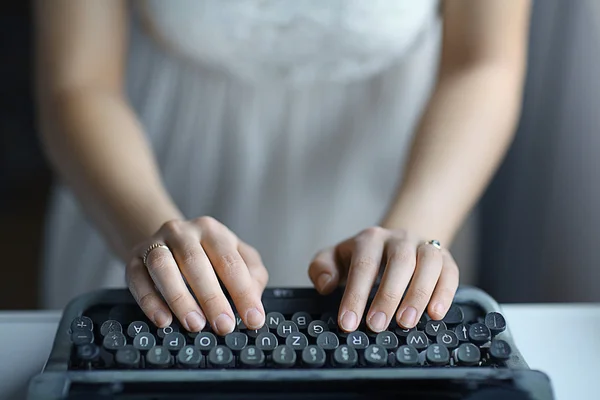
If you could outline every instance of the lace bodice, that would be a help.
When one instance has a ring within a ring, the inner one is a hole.
[[[437,0],[190,0],[139,0],[141,10],[152,32],[164,44],[181,56],[220,68],[244,79],[283,79],[299,82],[318,79],[335,80],[352,80],[381,70],[399,58],[408,49],[425,26],[437,14]]]

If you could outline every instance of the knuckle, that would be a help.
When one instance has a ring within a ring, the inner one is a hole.
[[[224,254],[219,257],[219,267],[224,275],[229,278],[235,278],[239,274],[239,270],[243,264],[243,261],[240,256],[232,253],[227,253],[229,254]]]
[[[167,234],[176,234],[180,232],[181,232],[183,221],[177,220],[170,220],[166,222],[160,227],[159,232],[161,232]]]
[[[402,246],[391,252],[389,256],[388,262],[391,264],[407,265],[414,269],[416,262],[416,258],[414,252],[409,249],[408,247]]]
[[[173,308],[177,308],[181,307],[181,305],[185,303],[187,296],[184,294],[186,293],[178,292],[174,294],[170,297],[171,298],[166,299],[168,304]]]
[[[346,295],[347,295],[346,303],[347,303],[350,308],[356,308],[362,301],[362,297],[358,292],[354,291],[348,291]]]
[[[139,306],[144,310],[149,310],[153,308],[158,305],[159,301],[159,300],[155,293],[149,292],[140,297],[138,301]]]
[[[385,306],[390,306],[390,307],[398,305],[400,301],[400,296],[398,293],[391,291],[387,290],[383,290],[379,292],[378,292],[377,296],[378,298],[378,302],[382,303]]]
[[[377,226],[373,226],[363,230],[359,235],[368,238],[373,238],[383,236],[386,231],[384,228]]]
[[[455,288],[454,288],[447,286],[444,286],[436,288],[435,293],[436,291],[436,296],[446,301],[451,302],[454,297],[456,291]]]
[[[199,265],[200,259],[198,252],[190,248],[184,248],[179,256],[183,265],[189,268],[190,267],[195,267]]]
[[[161,249],[156,249],[149,254],[147,260],[147,266],[150,271],[157,272],[169,267],[169,261],[169,257],[172,257],[167,252]]]
[[[208,231],[214,231],[220,229],[221,229],[222,225],[220,222],[213,217],[209,216],[201,216],[203,217],[196,218],[193,222],[202,229]]]
[[[377,268],[377,264],[373,258],[366,256],[362,256],[357,258],[356,258],[353,263],[352,268],[354,271],[363,272],[369,272]]]
[[[214,308],[219,305],[221,301],[221,297],[218,293],[212,292],[208,293],[206,293],[201,296],[200,297],[200,301],[206,309],[209,309]]]
[[[429,300],[431,296],[431,292],[426,289],[422,287],[417,287],[412,290],[410,298],[417,304],[421,305],[426,304]]]

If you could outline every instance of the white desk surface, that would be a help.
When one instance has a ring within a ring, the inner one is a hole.
[[[597,391],[596,387],[600,378],[600,304],[542,304],[540,305],[504,305],[503,309],[509,326],[524,357],[532,369],[537,369],[546,373],[551,379],[557,400],[592,399]],[[60,316],[59,311],[32,311],[30,312],[0,312],[0,352],[4,361],[0,363],[0,400],[24,399],[28,380],[40,371],[49,353]]]

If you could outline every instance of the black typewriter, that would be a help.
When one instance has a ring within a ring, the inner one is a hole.
[[[467,399],[553,400],[550,381],[545,374],[530,369],[517,348],[497,302],[483,291],[470,287],[460,287],[444,320],[436,321],[424,315],[415,329],[404,329],[393,322],[385,332],[371,333],[363,323],[357,331],[346,333],[337,327],[337,311],[342,294],[342,289],[323,297],[312,289],[267,289],[262,298],[267,315],[266,324],[259,330],[248,330],[239,317],[235,331],[223,337],[216,335],[208,328],[199,333],[187,332],[176,324],[158,330],[148,321],[127,290],[103,290],[78,297],[67,306],[60,322],[51,353],[42,372],[30,381],[28,396],[29,400],[46,399],[387,399],[393,398],[442,400]]]

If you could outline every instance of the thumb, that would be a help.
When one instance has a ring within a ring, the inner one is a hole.
[[[336,261],[335,252],[335,248],[333,247],[323,250],[316,254],[311,263],[308,270],[308,274],[315,287],[320,294],[326,295],[332,292],[339,284],[341,273],[340,269]]]

